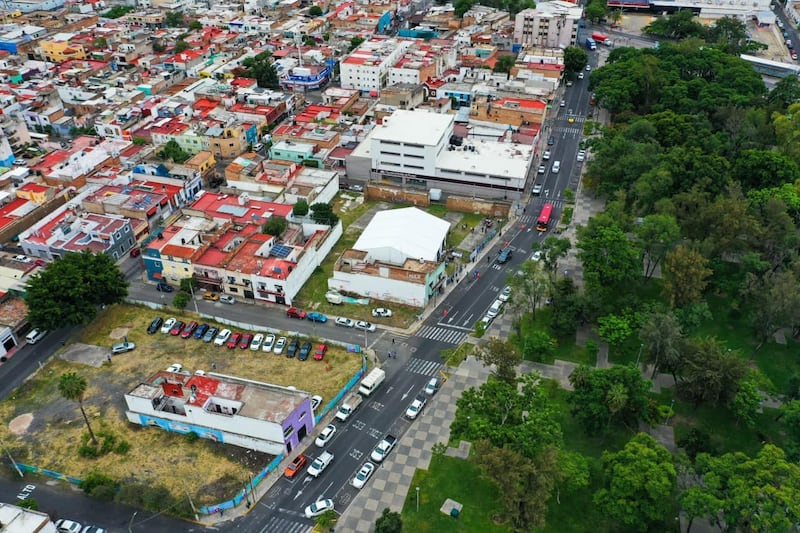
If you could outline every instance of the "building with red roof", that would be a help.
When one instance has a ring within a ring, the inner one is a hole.
[[[184,216],[173,221],[158,235],[147,243],[143,256],[149,279],[177,284],[188,275],[195,277],[202,288],[252,300],[291,305],[293,299],[316,268],[320,265],[342,233],[341,222],[334,227],[294,219],[291,214],[293,206],[254,199],[245,194],[238,196],[205,192],[200,194],[194,203],[182,210]],[[273,215],[287,219],[290,225],[280,237],[262,233],[262,227]]]

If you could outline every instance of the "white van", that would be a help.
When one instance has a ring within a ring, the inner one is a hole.
[[[554,173],[558,173],[560,169],[560,161],[555,161],[552,166],[552,172]]]
[[[372,394],[383,382],[385,378],[385,371],[379,368],[374,368],[362,381],[358,391],[362,395],[366,397]]]
[[[487,312],[487,316],[492,318],[492,319],[496,317],[499,313],[503,302],[497,298]]]
[[[26,342],[29,344],[34,344],[43,338],[49,331],[43,330],[33,329],[26,337]]]

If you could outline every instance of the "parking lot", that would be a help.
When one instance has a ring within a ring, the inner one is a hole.
[[[312,352],[306,361],[247,348],[219,346],[196,339],[161,333],[148,334],[146,330],[157,313],[142,307],[122,305],[109,308],[74,343],[69,344],[12,398],[0,405],[5,420],[12,421],[18,417],[25,423],[15,423],[16,434],[4,426],[1,437],[19,461],[81,478],[95,468],[119,479],[134,479],[138,482],[164,483],[177,494],[188,489],[197,503],[210,503],[238,488],[239,481],[269,462],[265,457],[243,449],[202,441],[190,443],[181,435],[130,425],[125,419],[124,395],[155,372],[177,363],[190,372],[201,370],[297,388],[323,397],[326,402],[356,373],[361,363],[360,355],[347,353],[344,348],[329,345],[322,361],[313,360],[321,340],[307,338],[301,339],[312,343]],[[58,380],[64,372],[77,372],[89,382],[83,403],[96,433],[110,433],[129,442],[132,449],[122,456],[114,453],[90,460],[80,458],[77,451],[86,430],[76,403],[63,399],[58,391]],[[132,351],[111,356],[111,346],[126,340],[137,345]],[[185,322],[192,321],[191,314],[161,315],[165,319],[172,316]],[[195,475],[199,464],[207,472],[200,476]]]

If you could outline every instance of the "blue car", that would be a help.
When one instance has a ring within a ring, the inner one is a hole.
[[[311,312],[307,314],[306,319],[313,322],[324,323],[328,320],[326,316],[325,315],[318,312]]]
[[[209,328],[209,324],[201,324],[197,329],[194,334],[194,338],[199,340],[203,338]]]

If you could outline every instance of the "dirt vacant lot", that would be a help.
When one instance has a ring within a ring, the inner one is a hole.
[[[324,362],[310,360],[303,362],[269,353],[219,347],[193,339],[186,340],[162,334],[148,335],[145,330],[157,312],[135,306],[119,305],[108,309],[72,343],[68,345],[13,396],[0,404],[0,415],[3,421],[0,434],[18,461],[81,478],[95,469],[122,481],[166,485],[175,495],[188,491],[198,504],[213,503],[229,496],[242,487],[248,471],[252,473],[266,465],[269,458],[261,454],[204,440],[191,443],[183,436],[128,423],[124,415],[125,408],[124,395],[155,372],[175,363],[181,363],[186,371],[202,370],[297,388],[322,396],[326,402],[356,373],[361,363],[360,355],[346,353],[344,349],[330,346]],[[86,429],[76,402],[63,399],[58,390],[59,377],[65,372],[76,372],[86,378],[88,384],[84,404],[95,432],[111,434],[130,443],[130,450],[123,454],[111,453],[96,459],[86,459],[79,456],[78,449]],[[135,351],[113,357],[111,364],[106,361],[111,346],[124,336],[136,343]],[[186,322],[193,319],[189,313],[160,316],[173,316]]]

